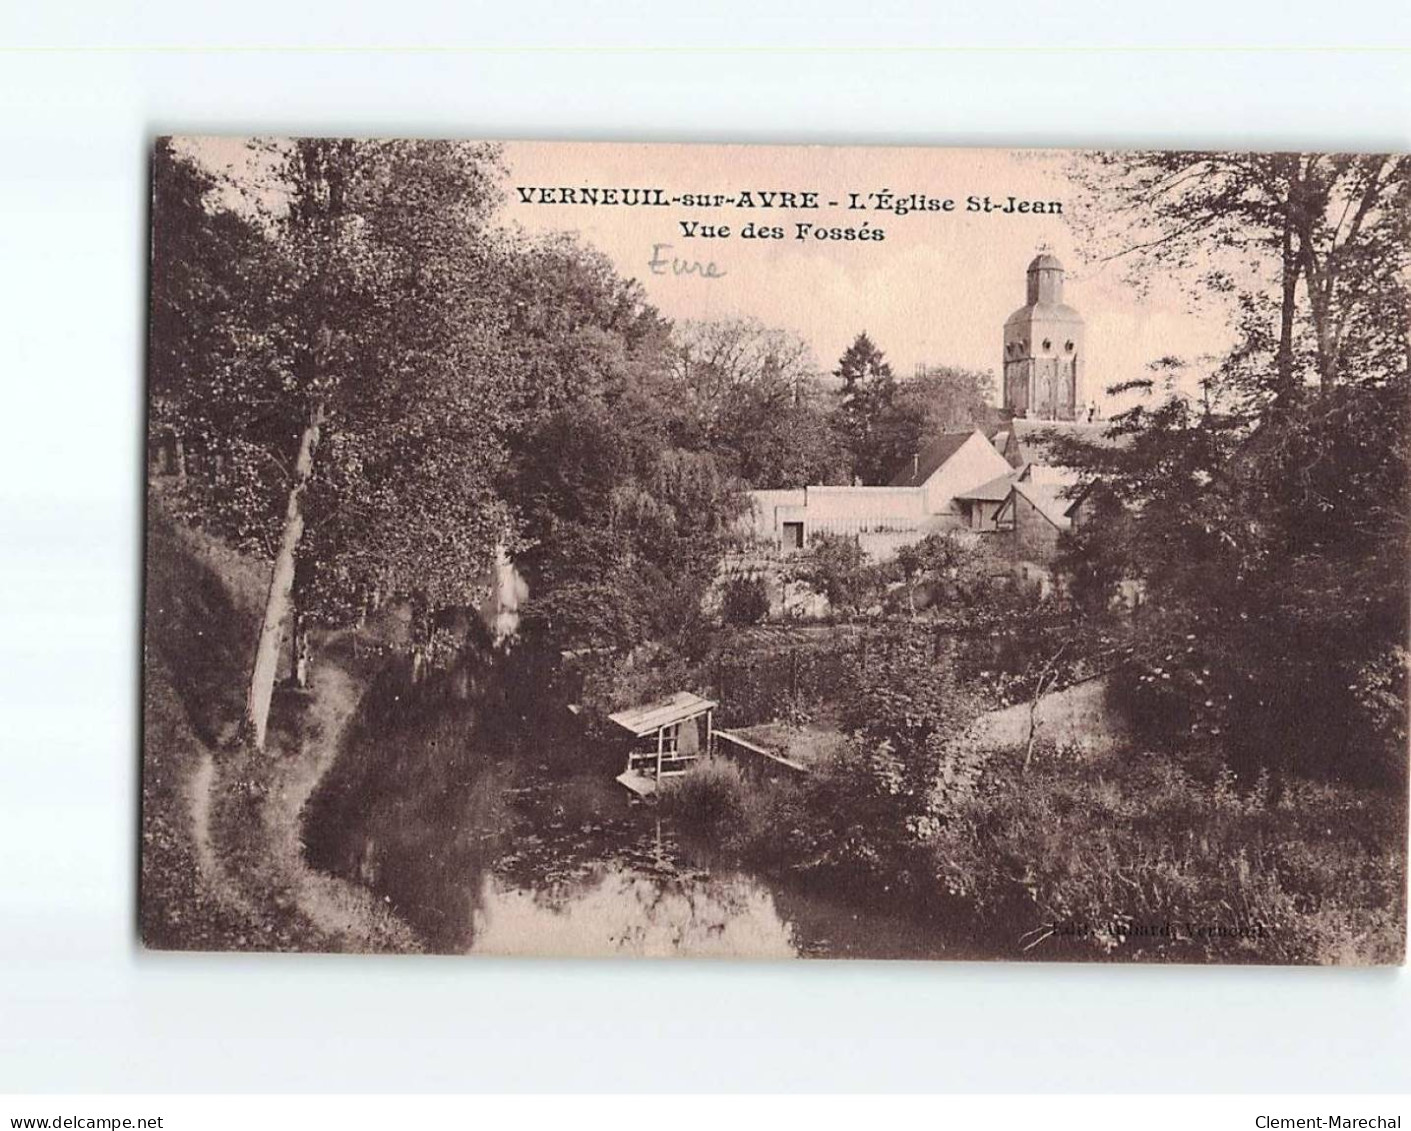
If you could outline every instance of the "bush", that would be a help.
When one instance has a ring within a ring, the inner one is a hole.
[[[766,583],[760,574],[748,574],[729,578],[723,587],[721,615],[725,624],[740,627],[754,625],[766,619],[771,608]]]
[[[724,757],[702,758],[687,773],[662,779],[657,793],[660,809],[686,823],[701,825],[727,824],[738,819],[745,807],[745,798],[748,788],[738,767]]]
[[[955,798],[978,788],[984,757],[964,741],[965,726],[973,715],[973,704],[955,683],[949,661],[939,656],[931,633],[907,625],[874,637],[868,647],[835,652],[843,677],[832,695],[848,740],[799,779],[749,790],[743,805],[737,805],[727,828],[717,830],[720,841],[741,851],[752,863],[876,898],[905,896],[913,909],[930,903],[937,891],[927,841]],[[759,683],[768,684],[768,673],[761,672]]]
[[[1404,874],[1400,854],[1405,812],[1397,800],[1374,791],[1302,782],[1278,788],[1267,775],[1242,784],[1224,767],[1159,755],[1128,755],[1072,764],[1036,763],[1026,775],[1013,758],[993,774],[985,789],[956,806],[929,846],[937,877],[950,893],[970,901],[995,934],[1006,937],[1017,951],[1033,946],[1033,957],[1069,957],[1097,952],[1113,957],[1228,962],[1360,963],[1400,961],[1404,946]]]
[[[792,561],[794,580],[803,582],[825,597],[833,614],[851,615],[870,604],[880,594],[883,574],[871,561],[856,537],[823,532],[813,535],[807,550]]]

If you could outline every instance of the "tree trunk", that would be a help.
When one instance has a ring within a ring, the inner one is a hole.
[[[306,690],[309,685],[309,676],[312,654],[311,643],[308,631],[301,616],[296,613],[293,622],[293,667],[291,673],[294,685],[301,690]]]
[[[1293,339],[1296,310],[1296,295],[1299,272],[1299,260],[1294,248],[1294,210],[1301,207],[1299,166],[1297,158],[1293,158],[1283,224],[1281,255],[1282,281],[1280,332],[1277,363],[1278,375],[1277,399],[1282,400],[1290,395],[1293,387]]]
[[[291,594],[291,608],[289,618],[289,671],[288,680],[291,685],[298,686],[299,642],[299,614],[297,600]]]
[[[1048,689],[1052,688],[1058,680],[1057,665],[1068,645],[1065,641],[1047,662],[1040,674],[1030,701],[1027,740],[1022,768],[1022,772],[1027,773],[1033,756],[1037,733],[1037,710],[1041,699]]]
[[[245,720],[247,731],[256,749],[262,751],[265,746],[270,705],[278,664],[283,626],[291,611],[296,552],[304,527],[302,497],[312,470],[313,457],[323,421],[323,410],[321,405],[314,410],[302,435],[286,508],[286,513],[269,589],[263,621],[256,649],[249,688]]]

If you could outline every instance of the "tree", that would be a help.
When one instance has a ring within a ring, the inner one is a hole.
[[[775,384],[762,383],[737,389],[722,414],[713,447],[744,482],[757,489],[783,488],[846,482],[849,459],[832,424],[823,395],[814,384],[799,389]]]
[[[765,578],[757,573],[735,575],[728,578],[723,585],[721,616],[726,625],[741,627],[756,624],[766,619],[771,608]]]
[[[285,404],[280,373],[285,362],[274,316],[280,276],[276,247],[257,219],[220,206],[220,180],[167,139],[158,139],[152,158],[151,298],[148,344],[149,444],[154,453],[169,443],[175,489],[166,501],[178,517],[208,528],[244,548],[272,554],[284,468],[274,453],[287,443],[287,432],[280,422]]]
[[[824,596],[834,611],[850,615],[855,613],[875,595],[881,578],[855,537],[822,532],[813,535],[805,552],[791,560],[792,580],[802,581]]]
[[[1006,588],[996,587],[995,577],[1005,569],[982,537],[964,530],[935,531],[917,542],[899,547],[893,565],[903,583],[910,613],[915,614],[915,591],[922,586],[928,588],[941,609],[954,613],[977,614],[982,611],[1002,616],[1009,611],[1009,599],[1013,594]]]
[[[247,694],[247,734],[262,748],[281,643],[292,616],[296,574],[305,581],[300,594],[316,615],[341,621],[372,591],[404,597],[425,610],[450,602],[469,603],[507,528],[507,516],[493,489],[504,427],[494,277],[502,258],[484,226],[496,196],[497,156],[490,147],[454,143],[307,139],[259,147],[238,187],[247,203],[236,219],[261,231],[259,248],[225,270],[259,277],[259,303],[216,303],[224,345],[213,368],[201,374],[175,415],[205,422],[216,458],[203,461],[208,522],[246,527],[269,548],[274,564]],[[222,269],[210,260],[219,244],[189,244],[188,269],[210,277]],[[220,212],[207,190],[205,208]]]
[[[842,381],[837,415],[837,424],[845,447],[851,455],[853,475],[865,485],[886,483],[918,448],[923,426],[922,412],[899,395],[899,386],[883,353],[863,331],[842,355],[834,375]]]
[[[808,344],[796,334],[768,327],[755,318],[737,318],[714,321],[685,321],[674,327],[670,360],[676,380],[685,393],[690,406],[689,417],[708,443],[739,390],[762,389],[788,403],[798,402],[817,381],[817,367]]]
[[[514,337],[519,366],[526,373],[524,410],[510,442],[510,463],[501,488],[518,515],[525,545],[517,557],[534,596],[524,625],[562,648],[587,646],[627,650],[649,638],[677,637],[694,623],[743,497],[726,459],[706,445],[664,324],[636,284],[618,279],[598,254],[562,240],[527,249],[515,289]]]
[[[292,596],[293,566],[308,517],[317,520],[308,548],[325,598],[363,599],[371,589],[411,600],[421,640],[430,636],[432,610],[451,604],[472,604],[509,523],[494,489],[503,429],[502,371],[491,332],[499,318],[492,301],[501,257],[489,238],[485,223],[496,200],[497,153],[492,148],[461,143],[300,140],[281,153],[277,174],[287,202],[274,227],[290,267],[286,322],[293,349],[291,371],[305,420],[290,482],[283,529],[251,681],[249,723],[256,745],[262,745],[277,651]],[[325,452],[316,476],[314,458],[322,439]]]
[[[1139,579],[1149,595],[1136,626],[1127,692],[1165,741],[1214,738],[1242,764],[1332,774],[1404,776],[1407,604],[1404,564],[1411,514],[1405,422],[1411,402],[1406,158],[1304,154],[1144,154],[1100,155],[1088,166],[1092,187],[1117,208],[1110,255],[1130,258],[1136,273],[1195,269],[1192,284],[1234,294],[1238,343],[1194,395],[1140,380],[1121,387],[1147,391],[1149,401],[1112,421],[1110,445],[1060,444],[1055,459],[1082,469],[1095,497],[1091,520],[1068,540],[1067,561],[1095,609],[1113,578]],[[1242,274],[1232,268],[1234,251],[1255,252],[1265,270]],[[1179,359],[1161,359],[1158,371],[1175,372]]]
[[[957,682],[950,664],[935,662],[929,633],[910,628],[889,632],[853,674],[852,689],[842,704],[841,726],[850,736],[843,750],[804,783],[814,868],[829,868],[840,879],[862,885],[871,892],[899,889],[922,900],[935,897],[935,863],[926,846],[959,804],[971,796],[980,782],[984,761],[982,753],[964,735],[978,708]]]
[[[994,404],[996,388],[994,374],[941,365],[924,367],[911,379],[901,383],[900,396],[903,402],[922,419],[922,436],[967,430],[975,428],[988,429],[999,421],[999,413]]]
[[[1150,737],[1169,743],[1214,739],[1243,766],[1343,774],[1386,774],[1404,752],[1402,723],[1387,731],[1385,717],[1366,712],[1363,689],[1383,681],[1407,632],[1404,562],[1408,489],[1404,445],[1383,433],[1384,424],[1359,413],[1311,413],[1306,407],[1253,423],[1238,413],[1218,411],[1220,401],[1174,396],[1115,417],[1112,428],[1126,443],[1064,454],[1065,462],[1085,468],[1098,494],[1091,519],[1065,540],[1063,566],[1075,579],[1075,596],[1100,616],[1116,579],[1138,581],[1147,595],[1132,631],[1132,661],[1124,675],[1125,692]],[[1325,514],[1307,489],[1325,486]],[[1325,467],[1305,465],[1310,450]],[[1403,664],[1397,692],[1404,695]]]
[[[846,480],[846,458],[830,425],[815,361],[807,344],[795,334],[767,327],[755,319],[680,322],[673,330],[670,358],[672,380],[684,400],[677,439],[684,446],[710,449],[735,474],[755,488],[776,488]]]
[[[1325,391],[1340,382],[1349,355],[1358,357],[1357,380],[1405,368],[1406,309],[1400,301],[1407,265],[1407,207],[1411,200],[1411,158],[1382,155],[1204,153],[1185,151],[1131,151],[1087,154],[1078,159],[1073,172],[1100,208],[1082,210],[1091,217],[1088,233],[1104,258],[1130,260],[1137,283],[1150,279],[1151,268],[1191,273],[1201,286],[1227,293],[1244,286],[1245,313],[1258,309],[1276,326],[1262,336],[1270,363],[1255,384],[1265,395],[1292,396],[1305,382],[1305,371]],[[1246,279],[1251,250],[1275,281],[1275,298]],[[1108,226],[1114,211],[1120,222]]]

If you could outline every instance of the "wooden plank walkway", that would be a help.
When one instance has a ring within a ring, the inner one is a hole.
[[[722,740],[742,750],[796,773],[808,773],[808,768],[800,763],[785,757],[727,730],[718,729],[714,732],[717,740]]]

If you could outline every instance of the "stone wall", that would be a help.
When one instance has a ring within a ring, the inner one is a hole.
[[[1126,723],[1108,704],[1108,676],[1099,675],[1041,697],[1036,712],[1036,749],[1071,748],[1087,757],[1109,753],[1128,743],[1130,733]],[[1016,749],[1025,747],[1028,737],[1030,704],[1025,702],[981,715],[972,726],[969,733],[984,747],[996,749]]]

